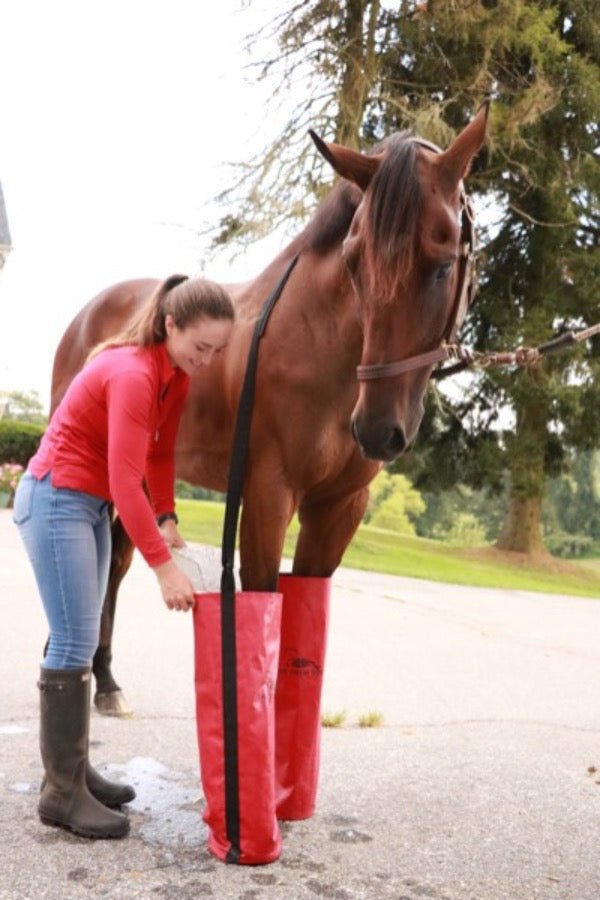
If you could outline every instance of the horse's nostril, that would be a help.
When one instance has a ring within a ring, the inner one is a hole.
[[[399,426],[388,426],[381,429],[370,430],[360,426],[353,418],[350,423],[350,430],[362,453],[366,458],[390,462],[403,453],[407,445],[404,429]]]
[[[406,438],[403,429],[399,427],[395,427],[392,431],[388,444],[388,449],[396,455],[398,455],[403,452],[406,447]]]

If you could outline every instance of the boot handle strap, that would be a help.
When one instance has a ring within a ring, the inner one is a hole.
[[[51,682],[46,682],[38,681],[37,686],[42,693],[53,693],[51,692],[61,693],[65,691],[67,687],[67,683],[59,681]]]

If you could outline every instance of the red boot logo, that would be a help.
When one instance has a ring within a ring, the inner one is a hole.
[[[294,648],[286,647],[283,651],[280,666],[280,674],[296,675],[306,677],[308,676],[321,677],[323,673],[323,666],[313,660],[303,656]]]

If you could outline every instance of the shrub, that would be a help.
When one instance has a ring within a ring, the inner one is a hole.
[[[212,490],[201,487],[180,479],[176,479],[175,484],[175,496],[180,499],[210,500],[224,502],[226,495],[217,491]]]
[[[25,467],[38,448],[42,436],[46,426],[9,419],[0,419],[0,463],[8,462],[17,463]]]
[[[405,534],[415,534],[414,518],[421,514],[425,510],[425,505],[418,491],[413,488],[410,482],[404,475],[398,474],[392,475],[383,469],[370,485],[370,501],[365,520],[370,525],[374,527]]]
[[[19,480],[23,472],[23,468],[20,464],[14,463],[4,463],[0,465],[0,493],[7,493],[12,496],[17,486]]]
[[[598,544],[588,535],[580,533],[568,533],[561,531],[545,537],[545,542],[547,547],[551,554],[563,558],[583,558],[592,556],[598,553]]]
[[[455,517],[451,527],[445,536],[446,540],[452,543],[467,547],[472,547],[484,544],[486,539],[485,528],[473,513],[460,512]]]

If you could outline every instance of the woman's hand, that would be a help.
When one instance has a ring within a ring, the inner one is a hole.
[[[185,542],[179,532],[176,524],[174,520],[168,519],[160,526],[159,530],[168,547],[180,548],[186,546]]]
[[[195,602],[193,588],[189,579],[177,566],[173,559],[154,568],[154,570],[159,582],[163,599],[170,610],[186,611],[193,608]]]

